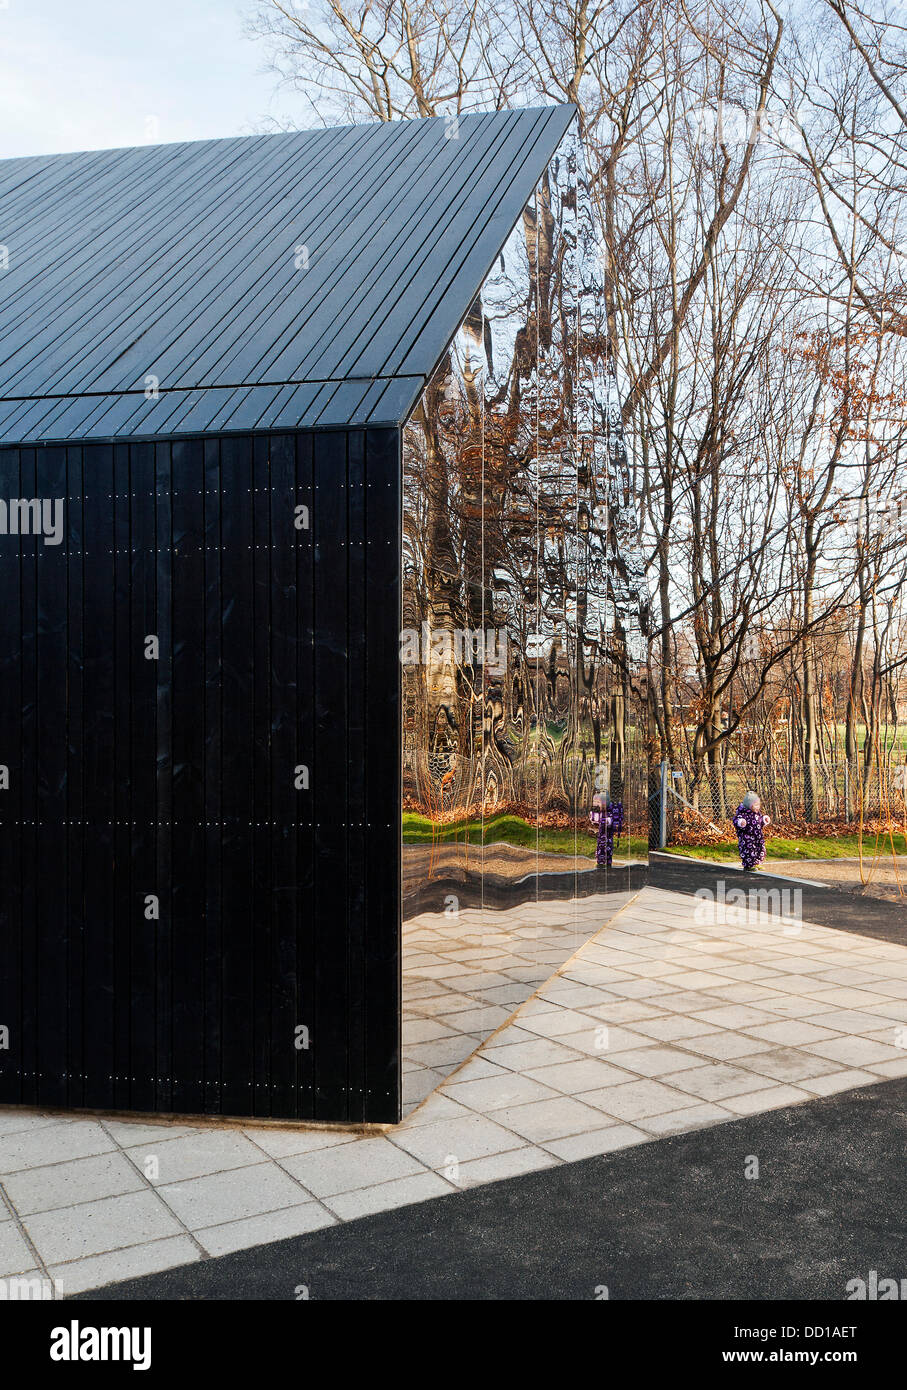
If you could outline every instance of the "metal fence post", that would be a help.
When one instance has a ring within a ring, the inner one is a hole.
[[[659,848],[664,849],[667,843],[667,799],[668,777],[668,760],[662,760],[660,769],[659,818]]]

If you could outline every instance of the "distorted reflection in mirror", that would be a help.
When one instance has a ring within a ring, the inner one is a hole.
[[[562,142],[428,386],[404,433],[402,698],[403,702],[403,916],[442,911],[453,896],[461,906],[504,911],[540,897],[571,899],[612,891],[628,879],[628,862],[646,858],[646,777],[640,610],[642,582],[635,515],[615,374],[608,346],[602,269],[579,139],[572,131]]]

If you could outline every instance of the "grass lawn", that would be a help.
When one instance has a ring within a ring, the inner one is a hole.
[[[516,846],[538,849],[543,852],[595,856],[595,839],[593,835],[567,829],[545,828],[537,831],[534,826],[516,816],[502,815],[483,822],[463,821],[446,824],[435,832],[435,842],[448,843],[457,840],[465,844],[467,836],[470,844],[489,844],[501,842]],[[407,845],[431,844],[432,840],[432,822],[426,817],[408,812],[403,814],[403,843]],[[648,849],[647,841],[642,837],[622,835],[616,848],[618,855],[645,858]]]
[[[815,837],[795,839],[766,837],[767,860],[824,859],[859,857],[859,837],[856,833],[852,835],[831,838]],[[736,843],[704,846],[675,846],[667,848],[664,852],[721,862],[731,862],[740,860]],[[863,840],[863,855],[873,855],[876,847],[876,835],[866,833]],[[895,834],[893,843],[899,855],[907,854],[907,841],[903,834]],[[879,839],[879,851],[890,853],[890,842],[887,835]]]

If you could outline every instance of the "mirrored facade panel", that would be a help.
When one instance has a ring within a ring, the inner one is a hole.
[[[562,141],[405,430],[403,448],[403,840],[404,948],[424,926],[430,951],[459,938],[463,950],[497,932],[499,970],[509,955],[532,992],[596,927],[584,899],[638,886],[646,853],[644,728],[640,700],[642,654],[637,526],[607,333],[603,279],[580,142],[572,133]],[[545,940],[534,967],[511,931]],[[578,906],[572,912],[537,909],[556,900]],[[559,939],[545,936],[556,915]]]

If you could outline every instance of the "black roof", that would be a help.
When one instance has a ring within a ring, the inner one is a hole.
[[[575,114],[571,105],[461,116],[456,129],[440,118],[0,161],[0,242],[8,248],[8,269],[0,271],[0,443],[45,442],[281,428],[400,423],[409,414]],[[147,377],[159,379],[160,399],[145,399]]]

